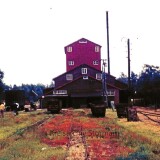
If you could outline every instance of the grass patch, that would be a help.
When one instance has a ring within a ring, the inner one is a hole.
[[[28,141],[28,139],[19,139],[19,140],[12,142],[12,144],[1,152],[0,155],[1,159],[12,160],[32,160],[46,160],[52,158],[54,156],[56,156],[60,155],[59,157],[64,159],[65,151],[64,149],[59,147],[54,149],[45,144],[40,143],[40,141],[38,140],[33,140],[32,138],[32,141]]]
[[[135,150],[135,152],[129,155],[127,156],[129,157],[120,157],[115,160],[129,160],[133,159],[142,160],[151,160],[149,159],[155,160],[159,160],[160,152],[159,146],[160,142],[160,127],[157,125],[155,125],[139,121],[137,122],[129,122],[128,123],[127,118],[117,118],[117,113],[110,110],[109,109],[105,116],[111,118],[113,123],[118,126],[120,127],[120,139],[121,143]]]
[[[63,147],[52,147],[48,145],[41,142],[40,137],[41,139],[41,134],[36,128],[32,128],[32,129],[25,131],[25,133],[23,129],[16,130],[18,131],[12,136],[0,140],[0,160],[24,160],[47,160],[51,159],[55,156],[59,158],[57,159],[64,159],[64,157],[66,153],[66,148],[62,146]]]
[[[0,120],[0,160],[52,160],[57,159],[59,160],[64,159],[67,151],[66,145],[64,145],[67,141],[65,139],[69,131],[69,127],[73,124],[78,126],[82,126],[83,130],[86,135],[86,142],[89,147],[90,155],[93,151],[96,153],[95,156],[107,156],[106,152],[109,151],[108,155],[112,152],[116,160],[135,160],[133,159],[141,160],[145,159],[146,160],[159,160],[160,152],[159,146],[160,142],[160,137],[159,133],[160,127],[149,124],[146,125],[144,122],[128,122],[126,118],[117,119],[117,114],[110,109],[106,109],[106,116],[103,118],[95,118],[86,114],[86,113],[90,114],[89,109],[77,109],[73,111],[71,118],[70,115],[65,116],[62,114],[55,114],[53,119],[51,119],[46,123],[39,129],[33,127],[26,131],[24,128],[30,125],[47,117],[51,117],[51,115],[45,113],[45,111],[24,112],[20,112],[18,116],[13,116],[11,112],[6,112],[4,118]],[[43,143],[42,139],[46,138],[47,142],[54,142],[51,144],[60,144],[58,145],[51,145],[48,143]],[[119,137],[109,137],[110,133],[117,133]],[[107,135],[101,134],[105,132],[107,133]]]
[[[1,129],[0,135],[0,139],[3,139],[8,137],[12,135],[16,132],[17,132],[17,130],[24,128],[31,125],[31,124],[35,124],[34,123],[43,119],[50,116],[51,115],[45,114],[44,115],[45,110],[38,110],[34,112],[28,112],[20,111],[18,116],[15,116],[11,113],[13,112],[5,112],[5,114],[4,118],[1,118],[0,121],[0,131]]]

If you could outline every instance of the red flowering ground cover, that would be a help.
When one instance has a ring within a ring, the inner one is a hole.
[[[73,109],[69,109],[62,112],[62,114],[57,115],[52,119],[48,122],[43,125],[40,129],[41,135],[41,140],[42,142],[54,147],[62,146],[66,146],[66,156],[66,160],[78,159],[81,160],[85,159],[92,160],[92,159],[97,160],[109,160],[113,159],[118,156],[126,156],[134,151],[129,148],[124,146],[123,146],[119,140],[119,128],[110,123],[110,119],[106,117],[104,118],[94,118],[90,116],[86,115],[86,113],[79,112],[75,112]],[[59,158],[57,157],[53,157],[52,160]]]

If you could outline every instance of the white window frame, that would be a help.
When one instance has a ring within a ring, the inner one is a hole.
[[[71,66],[75,65],[74,64],[74,61],[68,61],[68,65]]]
[[[115,91],[113,90],[108,90],[107,93],[108,96],[115,96]]]
[[[81,68],[81,73],[83,74],[87,74],[87,68]]]
[[[71,81],[69,80],[73,80],[73,74],[66,74],[66,80]]]
[[[67,48],[67,52],[72,52],[72,46],[68,46]]]
[[[102,80],[102,74],[100,73],[96,73],[96,79],[98,80]]]
[[[61,94],[66,95],[67,94],[67,90],[55,90],[57,91],[53,91],[54,96],[55,95],[58,95],[60,94],[63,95]]]
[[[95,46],[95,52],[99,52],[100,51],[100,47],[99,46]]]
[[[87,40],[83,41],[85,40],[81,41],[83,40],[79,41],[79,43],[87,43]]]
[[[83,79],[86,80],[88,79],[88,76],[83,76]]]
[[[98,60],[94,60],[93,63],[93,65],[99,65],[99,64]]]

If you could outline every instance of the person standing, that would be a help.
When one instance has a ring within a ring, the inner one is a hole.
[[[115,106],[114,101],[109,102],[111,103],[111,106],[113,112],[115,110]]]
[[[13,106],[13,111],[15,116],[19,114],[18,112],[19,108],[19,104],[17,103],[13,103],[13,104],[12,108]]]
[[[5,107],[4,103],[1,102],[0,105],[0,113],[2,118],[4,118],[4,113]]]

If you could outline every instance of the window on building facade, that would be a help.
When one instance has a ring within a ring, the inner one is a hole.
[[[66,74],[66,80],[73,80],[73,74]]]
[[[110,96],[115,96],[115,91],[113,90],[107,90],[107,95]]]
[[[67,52],[72,52],[72,47],[70,46],[67,47]]]
[[[68,61],[68,65],[72,66],[73,64],[74,66],[74,61]]]
[[[100,48],[99,50],[99,46],[95,46],[95,52],[99,52]]]
[[[88,79],[88,76],[83,76],[83,78],[84,80]]]
[[[56,93],[57,95],[60,94],[67,94],[67,90],[55,90],[57,91],[53,91],[54,96]]]
[[[99,64],[98,60],[94,60],[96,61],[93,61],[93,65],[98,65]]]
[[[79,41],[79,43],[87,43],[87,41],[86,40],[83,40]]]
[[[81,71],[82,74],[87,74],[87,68],[82,68]]]
[[[96,75],[96,79],[99,80],[103,79],[102,78],[102,74],[101,73],[97,73]]]

